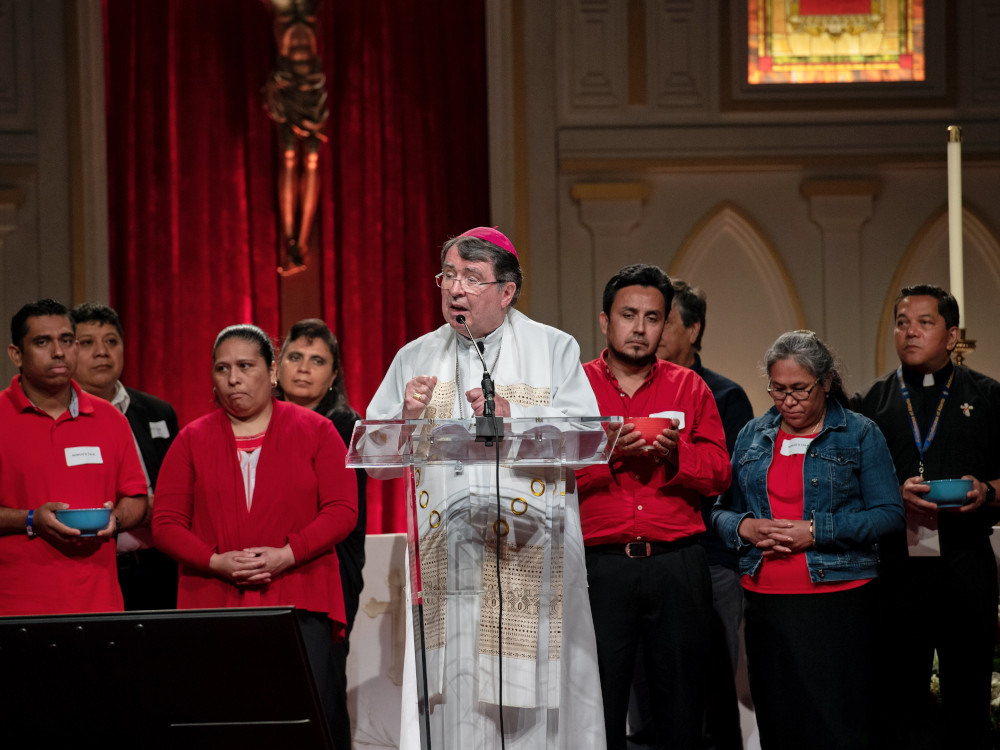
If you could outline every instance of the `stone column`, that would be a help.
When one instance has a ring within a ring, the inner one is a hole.
[[[877,321],[863,319],[862,311],[862,252],[861,229],[872,215],[874,201],[880,190],[880,182],[873,180],[817,180],[803,182],[800,193],[809,201],[809,218],[820,227],[822,235],[823,316],[822,325],[823,339],[836,349],[847,370],[856,380],[872,368],[866,366],[862,343],[869,327],[877,325]]]
[[[571,196],[578,203],[580,221],[593,238],[589,254],[574,251],[572,257],[567,256],[562,259],[563,267],[572,270],[573,281],[566,287],[590,295],[582,306],[578,295],[564,294],[562,319],[567,322],[566,328],[578,338],[585,361],[601,351],[605,342],[600,333],[599,322],[595,314],[587,321],[579,320],[579,310],[600,310],[600,302],[606,282],[620,269],[621,259],[629,257],[629,234],[642,221],[643,207],[651,192],[650,184],[639,182],[613,182],[603,183],[582,182],[572,185]]]

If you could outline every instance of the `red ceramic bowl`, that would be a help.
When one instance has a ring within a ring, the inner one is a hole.
[[[647,444],[652,444],[655,440],[657,436],[661,434],[663,430],[672,427],[673,423],[673,419],[662,417],[644,417],[642,418],[633,418],[625,419],[626,423],[633,423],[635,431],[642,435]]]

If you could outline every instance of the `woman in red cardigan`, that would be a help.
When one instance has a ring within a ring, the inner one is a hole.
[[[270,338],[254,325],[235,325],[220,331],[213,349],[213,380],[218,409],[183,428],[164,460],[158,481],[153,518],[154,544],[180,562],[178,608],[205,608],[292,605],[298,609],[308,655],[328,720],[332,717],[331,643],[342,638],[346,620],[338,561],[334,548],[356,525],[357,499],[355,474],[345,467],[345,446],[331,422],[310,410],[272,398],[276,364]]]

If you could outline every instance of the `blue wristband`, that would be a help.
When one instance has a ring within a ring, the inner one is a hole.
[[[28,513],[26,527],[26,532],[29,539],[33,539],[36,535],[33,529],[33,514],[34,512],[32,508]]]

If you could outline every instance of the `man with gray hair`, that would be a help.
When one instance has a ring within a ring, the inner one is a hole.
[[[433,561],[420,569],[428,643],[425,647],[430,720],[447,747],[473,748],[500,746],[502,734],[506,748],[602,747],[604,734],[593,622],[591,618],[576,491],[571,472],[460,464],[424,467],[415,485],[422,500],[416,510],[422,555],[431,547]],[[568,334],[532,320],[515,310],[523,276],[514,245],[498,230],[480,226],[446,242],[441,253],[442,271],[436,276],[445,324],[401,348],[367,410],[367,419],[467,419],[485,414],[487,398],[479,384],[483,373],[481,351],[495,385],[495,415],[502,418],[598,416],[598,406],[581,365],[579,344]],[[405,671],[401,748],[418,747],[415,668]],[[511,513],[491,526],[487,520],[498,487]],[[498,597],[488,596],[499,575],[503,588],[502,649],[497,650]],[[428,607],[427,591],[448,591],[445,603]],[[413,653],[411,638],[407,639],[408,658]]]

